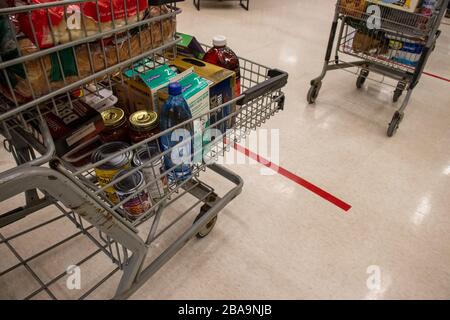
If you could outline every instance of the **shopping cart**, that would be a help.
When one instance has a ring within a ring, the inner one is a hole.
[[[52,298],[103,298],[107,288],[115,291],[113,298],[120,299],[129,297],[153,275],[193,237],[206,237],[215,225],[219,212],[242,191],[243,182],[240,177],[216,162],[223,154],[284,107],[284,96],[282,89],[287,83],[288,73],[241,58],[241,95],[206,112],[135,144],[103,152],[101,158],[90,156],[94,163],[80,164],[55,155],[54,140],[44,119],[50,112],[57,114],[78,102],[80,89],[99,95],[103,88],[111,89],[124,84],[123,70],[130,68],[139,73],[163,64],[177,55],[176,46],[178,40],[173,27],[176,15],[182,12],[172,3],[147,8],[155,14],[136,9],[144,15],[131,21],[89,34],[83,25],[84,33],[46,48],[39,48],[27,55],[20,53],[11,59],[0,61],[0,69],[4,78],[0,120],[5,149],[14,156],[17,166],[0,173],[0,201],[5,201],[21,194],[25,194],[23,206],[0,215],[0,246],[5,246],[20,261],[0,272],[0,281],[19,268],[25,268],[38,284],[36,289],[26,293],[24,298],[29,299],[45,294]],[[6,17],[16,48],[20,48],[20,36],[15,34],[14,22],[20,12],[31,16],[36,9],[47,15],[55,8],[62,7],[65,15],[69,5],[88,3],[80,0],[68,0],[0,9],[0,17]],[[88,268],[90,262],[103,254],[112,262],[109,269],[91,281],[86,280],[80,291],[71,291],[62,284],[73,269],[65,269],[70,265],[81,268],[84,279],[97,272],[100,265]],[[78,62],[81,53],[91,53],[89,67],[85,73],[65,77],[61,51],[68,49]],[[62,251],[74,249],[76,257],[54,267],[61,271],[51,276],[33,267],[33,262],[38,259],[52,262],[48,255]],[[208,169],[232,183],[233,187],[222,195],[199,178]],[[56,242],[48,244],[47,240],[59,238],[45,230],[65,219],[78,230]],[[13,242],[33,234],[33,247],[40,249],[34,254],[24,258]],[[48,75],[45,57],[53,53],[63,79],[56,86]],[[14,72],[19,66],[24,72],[24,80],[32,97],[28,100],[18,93],[18,80],[13,81]],[[38,223],[36,212],[51,206],[61,213]],[[162,138],[180,132],[189,133],[176,145],[161,145]],[[123,170],[105,181],[105,163],[120,163]],[[34,66],[39,66],[44,76],[44,87],[30,76]],[[196,121],[210,119],[209,130],[193,131]],[[134,68],[144,57],[153,62],[141,68]],[[2,232],[15,225],[20,225],[21,229],[8,234]],[[80,245],[85,239],[90,240],[90,249]],[[186,156],[179,161],[174,161],[173,154]],[[139,152],[148,157],[137,157],[138,162],[133,162]],[[31,225],[27,222],[31,217],[35,222]],[[126,5],[140,2],[129,0]]]
[[[417,86],[429,57],[433,50],[440,33],[438,29],[450,0],[428,1],[429,7],[427,11],[422,10],[418,13],[405,11],[393,5],[388,6],[380,5],[384,1],[370,0],[337,0],[334,18],[327,47],[324,66],[320,76],[312,80],[307,99],[310,104],[315,103],[322,85],[322,81],[328,71],[342,69],[357,75],[356,87],[361,89],[367,78],[394,87],[393,101],[396,103],[406,89],[406,95],[400,107],[395,113],[388,127],[387,134],[390,138],[396,133],[404,116],[404,112],[410,100],[413,90]],[[380,77],[370,77],[370,73],[377,73]],[[340,54],[353,59],[342,59]],[[331,59],[334,47],[335,58]],[[389,84],[389,79],[396,82]],[[336,33],[337,40],[335,45]]]

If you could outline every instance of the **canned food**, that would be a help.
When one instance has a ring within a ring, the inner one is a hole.
[[[148,145],[138,150],[135,154],[133,158],[133,165],[137,167],[145,164],[142,169],[146,183],[151,183],[148,187],[148,191],[152,199],[156,201],[161,199],[164,195],[165,187],[167,185],[165,177],[158,178],[164,170],[163,167],[163,159],[160,153],[157,145],[149,144]],[[157,158],[150,162],[153,157]]]
[[[146,189],[139,191],[145,185],[144,178],[144,174],[140,171],[135,171],[127,177],[120,181],[115,184],[114,186],[117,195],[120,201],[124,200],[131,196],[131,198],[123,203],[122,205],[125,211],[126,211],[130,218],[137,218],[146,212],[151,206],[151,201],[147,192]],[[116,180],[122,176],[130,172],[130,170],[122,170],[113,178]]]
[[[112,182],[115,175],[121,170],[129,168],[132,158],[132,151],[121,153],[104,163],[94,168],[100,186],[103,187]],[[110,142],[112,143],[107,143],[95,150],[91,157],[91,162],[94,164],[108,157],[129,147],[129,145],[123,142]],[[118,198],[113,187],[105,189],[106,196],[115,204],[119,202]]]

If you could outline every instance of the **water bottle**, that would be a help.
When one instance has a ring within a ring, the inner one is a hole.
[[[169,182],[179,181],[183,181],[189,178],[192,174],[191,165],[193,150],[193,130],[192,123],[177,129],[173,130],[160,137],[161,147],[163,151],[172,150],[164,155],[164,165],[166,170],[171,170],[168,174]],[[178,82],[174,82],[169,85],[168,89],[169,97],[164,104],[161,111],[160,120],[160,128],[162,132],[175,126],[192,118],[192,115],[189,107],[182,95],[182,87]]]

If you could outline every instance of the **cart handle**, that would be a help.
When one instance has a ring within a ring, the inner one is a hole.
[[[268,79],[245,91],[237,101],[236,104],[240,106],[244,105],[251,101],[275,90],[280,89],[286,85],[288,80],[288,73],[284,71],[277,69],[271,69],[267,71]]]

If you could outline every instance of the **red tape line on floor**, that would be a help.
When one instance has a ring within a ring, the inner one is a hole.
[[[279,174],[287,178],[310,191],[326,200],[334,205],[347,212],[351,209],[351,205],[350,205],[339,199],[322,189],[318,187],[304,179],[285,169],[274,164],[268,160],[264,158],[244,147],[238,144],[234,143],[233,147],[238,151],[244,154],[248,157],[273,170]]]
[[[424,74],[434,78],[448,82],[450,82],[450,79],[440,76],[427,72],[424,72]]]

